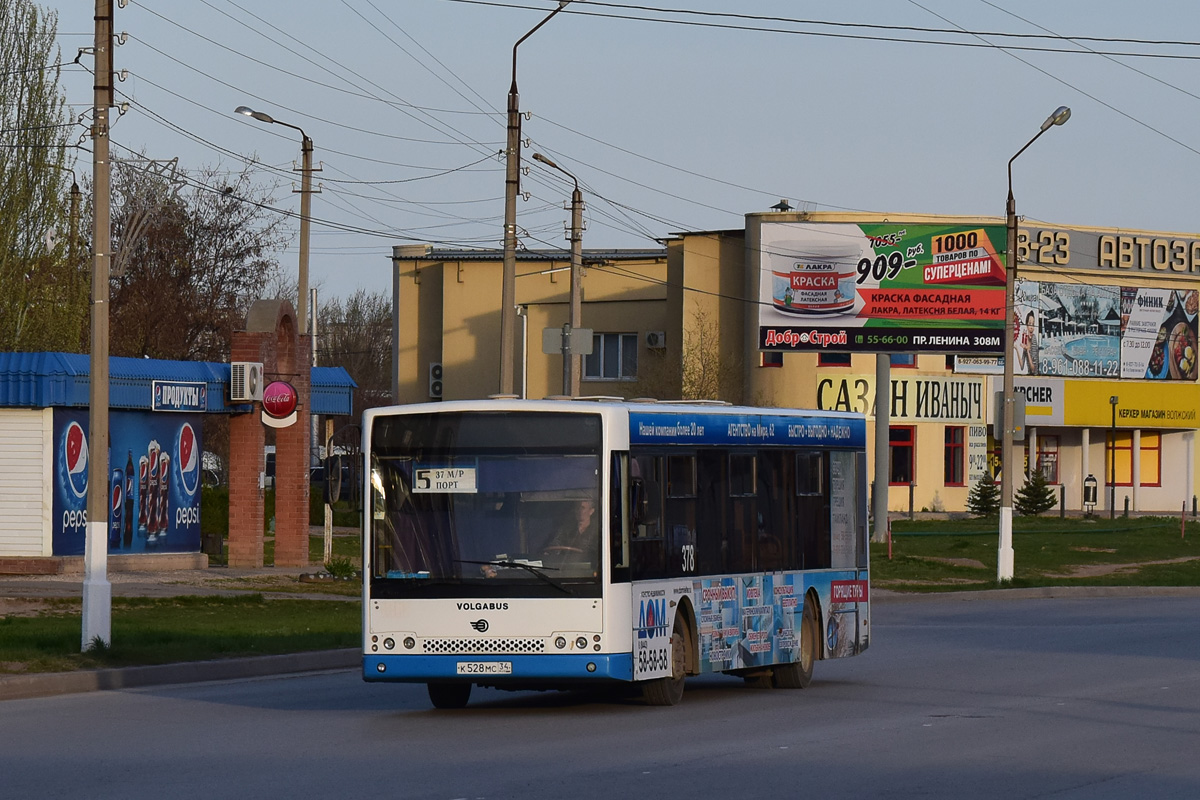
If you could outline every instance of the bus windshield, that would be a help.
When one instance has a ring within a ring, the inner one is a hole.
[[[571,595],[579,584],[599,587],[601,430],[599,415],[555,413],[507,415],[474,412],[397,415],[379,419],[372,431],[371,518],[372,580],[382,595],[409,596],[451,587],[509,595],[560,591]]]

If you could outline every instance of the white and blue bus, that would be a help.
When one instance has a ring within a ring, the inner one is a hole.
[[[473,685],[513,689],[566,688],[611,683],[638,686],[648,704],[673,705],[681,699],[685,675],[727,673],[767,687],[807,687],[817,660],[856,655],[869,645],[869,607],[865,423],[863,415],[707,404],[563,400],[482,400],[374,408],[364,414],[363,447],[370,478],[365,491],[363,546],[363,674],[366,681],[426,682],[432,703],[440,708],[465,706]]]

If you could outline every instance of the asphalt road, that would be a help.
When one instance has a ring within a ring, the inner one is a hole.
[[[355,671],[57,696],[0,703],[0,797],[186,798],[259,797],[535,798],[742,797],[752,792],[778,797],[1087,798],[1195,798],[1200,789],[1200,597],[1015,598],[985,593],[876,602],[872,647],[859,658],[820,663],[809,690],[755,690],[730,677],[691,679],[680,707],[648,708],[632,700],[571,693],[502,693],[477,689],[467,710],[432,711],[421,686],[363,684]]]

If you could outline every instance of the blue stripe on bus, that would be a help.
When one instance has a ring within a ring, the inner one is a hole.
[[[488,683],[499,683],[509,679],[611,680],[632,681],[633,671],[633,659],[630,653],[616,654],[597,653],[590,655],[544,655],[478,656],[465,654],[459,655],[388,655],[368,654],[363,656],[363,680],[371,681],[423,682],[428,680],[473,678]],[[457,674],[457,665],[461,662],[511,662],[513,673],[504,675],[482,674],[473,676]],[[595,668],[589,672],[587,664],[593,664]]]
[[[844,448],[864,448],[866,443],[866,424],[864,418],[858,417],[811,414],[782,415],[768,414],[728,414],[684,411],[674,412],[630,411],[630,442],[634,444],[765,445],[821,446]]]

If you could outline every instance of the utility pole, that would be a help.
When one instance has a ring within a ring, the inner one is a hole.
[[[581,301],[582,241],[584,203],[577,178],[570,172],[542,154],[535,151],[533,158],[569,177],[573,183],[571,202],[571,217],[568,235],[571,256],[569,322],[564,328],[563,339],[564,376],[563,395],[578,396],[580,388],[581,365],[579,352],[572,352],[570,332],[581,328]]]
[[[111,644],[111,585],[107,577],[108,480],[109,420],[109,306],[110,208],[109,110],[113,103],[112,15],[114,0],[95,0],[93,144],[93,268],[92,274],[88,456],[87,524],[85,534],[84,575],[82,590],[82,650],[86,651],[94,641]]]
[[[517,242],[516,203],[520,188],[520,162],[521,132],[518,88],[517,83],[517,50],[521,44],[565,7],[572,0],[559,0],[559,5],[515,43],[512,50],[512,77],[507,102],[507,119],[506,164],[502,286],[501,306],[499,394],[512,395],[514,388],[514,361],[517,314],[516,297],[516,256]]]
[[[307,328],[308,281],[309,259],[309,242],[311,211],[313,142],[301,129],[302,141],[301,194],[298,291],[299,307],[297,311],[297,328],[302,334]]]

